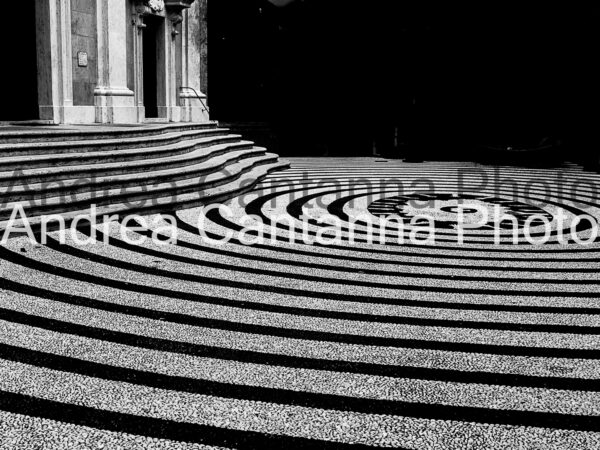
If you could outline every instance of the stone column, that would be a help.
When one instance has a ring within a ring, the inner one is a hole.
[[[38,93],[40,116],[41,120],[51,120],[56,123],[64,123],[70,121],[68,111],[73,105],[71,30],[71,15],[70,0],[36,0],[37,49],[38,71]]]
[[[98,0],[97,4],[98,38],[98,86],[95,91],[96,122],[105,123],[134,123],[138,120],[133,91],[127,88],[127,66],[129,62],[127,56],[127,25],[130,17],[127,0]]]
[[[158,86],[158,105],[159,117],[171,121],[180,122],[180,112],[177,104],[176,89],[177,70],[176,57],[176,39],[173,33],[176,26],[173,21],[174,17],[167,13],[167,16],[159,34],[157,74]]]
[[[133,80],[132,80],[134,95],[134,103],[136,107],[138,122],[143,122],[145,118],[145,111],[143,91],[143,35],[144,23],[143,16],[137,9],[137,4],[132,6],[132,12],[133,16],[132,23],[133,30],[132,43],[132,52],[131,59],[133,62]]]
[[[192,122],[205,122],[209,120],[206,104],[206,96],[202,91],[202,82],[204,59],[202,55],[202,49],[205,44],[203,40],[206,35],[204,28],[206,24],[204,18],[206,1],[197,1],[192,3],[190,8],[183,13],[182,34],[181,82],[179,94],[180,103],[182,107],[182,120]]]

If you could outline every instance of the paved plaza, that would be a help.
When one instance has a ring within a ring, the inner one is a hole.
[[[355,445],[415,449],[600,449],[600,325],[599,286],[600,248],[591,230],[580,223],[578,242],[568,233],[561,244],[556,216],[600,215],[596,198],[600,175],[573,165],[545,169],[446,162],[413,164],[383,159],[291,159],[291,169],[271,174],[250,192],[215,208],[170,211],[144,218],[144,223],[113,223],[96,237],[105,243],[79,245],[92,230],[82,228],[78,236],[51,234],[44,246],[16,236],[0,249],[0,432],[3,448],[52,449],[325,448]],[[400,231],[386,230],[387,242],[373,241],[364,217],[373,217],[376,237],[381,237],[380,221],[396,211],[407,223],[421,211],[435,216],[435,243],[398,242]],[[500,242],[494,242],[493,220],[484,226],[477,205],[492,205],[518,218],[517,245],[507,230],[500,229]],[[325,216],[339,219],[339,238],[323,244]],[[545,243],[536,246],[523,238],[543,240],[542,219],[528,220],[536,213],[553,224]],[[456,224],[460,205],[465,205],[463,222],[474,221],[460,239]],[[144,238],[154,234],[164,242]]]

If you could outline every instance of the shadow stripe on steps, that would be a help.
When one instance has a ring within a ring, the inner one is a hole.
[[[345,444],[290,436],[275,435],[204,425],[166,420],[96,409],[88,407],[35,398],[30,396],[0,391],[0,409],[8,412],[52,420],[104,430],[182,442],[197,443],[215,446],[243,449],[280,449],[284,450],[295,449],[372,449],[377,447]]]
[[[541,388],[565,390],[576,390],[592,392],[600,392],[600,379],[537,376],[486,372],[473,372],[444,369],[434,369],[422,367],[402,366],[304,357],[187,343],[158,338],[149,337],[50,319],[0,308],[0,320],[60,333],[122,345],[190,356],[255,364],[292,368],[389,377],[394,378],[407,378],[434,381]]]
[[[439,259],[449,259],[454,260],[458,258],[465,260],[481,261],[528,262],[577,262],[581,263],[600,262],[600,258],[565,258],[561,259],[555,256],[542,257],[538,254],[551,254],[560,253],[564,254],[587,253],[600,254],[600,248],[596,248],[573,250],[561,250],[529,251],[536,254],[535,258],[513,257],[514,256],[499,258],[498,256],[472,255],[472,253],[482,253],[482,248],[471,248],[420,246],[398,245],[392,244],[388,246],[399,248],[406,247],[417,248],[421,250],[443,250],[456,252],[456,254],[405,252],[387,249],[354,247],[335,245],[323,245],[315,242],[310,246],[325,249],[349,251],[360,253],[377,254],[389,256],[400,256]],[[206,217],[219,226],[236,231],[241,231],[243,227],[220,216],[217,211],[213,210],[207,213]],[[290,243],[287,237],[264,232],[265,240],[270,240],[274,238],[277,242]],[[485,253],[525,253],[525,250],[514,250],[486,248]],[[189,224],[182,228],[198,234],[198,230]],[[253,231],[248,231],[248,235],[257,236]],[[315,254],[315,256],[321,255],[328,258],[328,254]]]
[[[464,276],[421,273],[416,272],[386,271],[330,265],[300,262],[287,260],[283,261],[267,257],[242,255],[229,251],[204,247],[178,239],[176,245],[180,247],[196,250],[203,252],[234,257],[256,261],[258,260],[275,264],[312,268],[351,273],[387,276],[401,278],[408,278],[432,280],[507,283],[514,283],[533,284],[542,283],[572,285],[600,285],[600,280],[582,279],[524,278],[506,278],[483,276]],[[328,283],[374,287],[393,289],[399,285],[391,285],[387,283],[366,282],[357,280],[299,274],[274,270],[269,270],[233,265],[172,254],[137,246],[132,246],[125,243],[116,244],[111,241],[111,245],[120,246],[126,245],[126,249],[192,265],[263,275]],[[150,230],[142,231],[138,226],[131,231],[142,236],[152,238],[154,233]],[[485,268],[471,266],[467,269],[480,270],[488,270]],[[599,269],[590,269],[587,273],[596,273]],[[578,273],[583,271],[576,270],[572,273]],[[165,240],[169,237],[160,236]],[[528,269],[520,268],[521,272]],[[495,268],[499,271],[504,268]]]
[[[358,195],[348,196],[336,200],[328,205],[327,209],[328,213],[334,215],[346,222],[351,218],[344,212],[344,206],[350,201],[365,196],[362,194]],[[300,199],[289,204],[287,210],[292,216],[298,218],[302,213],[302,205]],[[546,203],[562,208],[577,216],[582,211],[564,204],[560,204],[546,199]],[[529,236],[534,238],[539,237],[544,237],[546,233],[529,233]],[[525,235],[524,230],[518,229],[518,235],[521,240]],[[553,230],[549,235],[550,238],[558,236],[558,230]],[[465,240],[464,242],[473,244],[480,243],[486,243],[486,241],[469,241]],[[456,242],[450,239],[438,240],[440,242]],[[380,230],[381,228],[378,224],[374,224],[373,229]],[[452,234],[440,232],[439,235],[452,236]],[[575,244],[574,240],[567,240],[566,244]],[[356,224],[365,226],[365,222],[357,221]],[[311,200],[311,195],[303,198]],[[365,233],[364,230],[356,230],[360,233]],[[318,222],[314,222],[318,226],[322,226]],[[506,239],[511,239],[511,237],[503,237]],[[313,198],[317,198],[321,195],[319,195]],[[580,232],[586,230],[577,230]]]
[[[312,189],[308,187],[304,186],[303,187],[276,192],[261,196],[253,201],[246,207],[246,211],[250,214],[254,214],[259,216],[264,220],[266,224],[271,224],[271,220],[262,213],[261,206],[268,201],[272,201],[278,197],[292,193],[307,191]],[[588,248],[580,246],[573,249],[551,249],[539,248],[528,245],[527,248],[535,247],[535,252],[544,254],[551,253],[571,253],[600,252],[599,248]],[[432,246],[416,245],[408,243],[398,244],[392,242],[387,245],[423,249],[447,250],[456,251],[456,246]],[[521,253],[525,250],[521,248],[508,248],[498,249],[493,246],[485,249],[486,252],[500,253]],[[318,195],[339,193],[343,185],[333,183],[321,185],[317,188],[322,189],[333,187],[338,189],[327,192],[321,192]],[[480,252],[482,248],[475,248],[463,247],[459,251],[467,251]],[[481,244],[486,242],[478,241],[471,241],[465,240],[465,244]],[[592,207],[597,207],[596,203],[582,201],[582,203]],[[275,228],[286,230],[281,224],[274,224]],[[354,239],[358,243],[368,243],[367,240]],[[308,229],[308,234],[315,236],[316,232]],[[348,247],[330,246],[336,248],[348,249]],[[455,242],[446,240],[440,242]],[[384,191],[377,191],[374,193],[380,193]],[[564,205],[556,203],[559,207]],[[280,239],[284,242],[288,239]],[[391,192],[397,193],[397,191],[392,190]],[[600,236],[597,241],[600,242]]]
[[[72,279],[102,285],[109,285],[114,288],[146,293],[196,302],[227,307],[299,316],[380,323],[451,328],[497,330],[523,332],[538,332],[562,334],[600,335],[600,327],[592,326],[553,324],[541,324],[483,321],[452,320],[366,314],[338,311],[319,310],[228,299],[223,297],[203,296],[189,293],[116,280],[112,280],[87,274],[79,274],[68,269],[55,267],[54,272],[60,276],[67,276]],[[49,241],[50,248],[87,260],[127,270],[132,270],[149,275],[162,275],[153,268],[133,264],[91,253],[83,252],[79,249]],[[142,315],[150,312],[166,317],[171,317],[172,322],[201,326],[220,325],[225,327],[232,322],[221,321],[146,309],[129,307],[132,315]],[[34,268],[43,264],[14,253],[13,262],[21,261]],[[257,325],[251,325],[236,322],[239,332],[245,327],[260,327]],[[86,299],[81,305],[93,305],[98,300]],[[109,303],[114,308],[125,307]]]
[[[430,286],[431,285],[390,284],[374,282],[366,282],[334,278],[327,278],[266,270],[244,267],[234,267],[218,263],[205,262],[205,266],[231,271],[276,277],[283,279],[300,279],[323,283],[349,285],[401,291],[410,291],[440,293],[451,293],[502,296],[511,295],[523,297],[547,297],[551,296],[575,298],[594,298],[600,296],[600,292],[590,291],[546,291],[540,292],[533,290],[486,289],[478,288]],[[170,271],[165,269],[142,267],[135,264],[96,255],[68,246],[55,246],[55,250],[85,259],[94,258],[102,264],[114,263],[133,271],[186,281],[202,283],[220,286],[225,286],[254,291],[277,293],[286,295],[337,300],[345,300],[346,295],[322,291],[306,290],[239,281],[221,279],[195,274],[189,274]],[[111,246],[138,253],[153,254],[153,250],[129,244],[109,236],[107,240]],[[373,301],[386,297],[368,297],[353,295],[354,299]],[[96,233],[100,241],[104,242],[104,234],[97,229]],[[590,284],[600,284],[600,280]],[[474,279],[469,281],[477,282],[481,280]],[[158,252],[159,256],[165,254]],[[424,276],[419,278],[428,279]],[[82,228],[82,232],[87,231]]]
[[[232,384],[159,374],[80,360],[0,344],[0,358],[20,363],[112,381],[121,382],[167,390],[241,400],[272,403],[311,408],[361,413],[366,414],[389,415],[432,420],[458,420],[464,422],[505,425],[585,431],[600,431],[600,417],[529,411],[496,409],[387,400],[377,400],[336,395]]]
[[[317,258],[335,259],[386,265],[410,265],[420,267],[445,268],[453,268],[458,267],[453,264],[431,263],[407,261],[378,259],[349,255],[340,255],[333,253],[312,252],[296,248],[259,244],[247,245],[232,237],[229,242],[238,246],[256,248],[280,253],[295,254]],[[423,259],[427,258],[444,260],[449,259],[455,260],[458,256],[454,255],[385,251],[374,249],[366,249],[338,246],[322,246],[314,242],[313,246],[322,249],[331,249],[365,253],[374,253]],[[572,259],[564,259],[550,258],[546,259],[516,258],[511,258],[504,261],[527,262],[563,262],[596,263],[600,262],[600,258]],[[215,211],[210,211],[206,216],[215,224],[234,231],[239,231],[243,228],[232,222],[228,222]],[[186,222],[174,212],[160,212],[176,218],[178,228],[191,234],[200,236],[198,228]],[[469,261],[500,261],[495,257],[460,255],[461,259]],[[561,269],[561,272],[595,272],[599,269],[571,268],[569,269]],[[555,272],[557,269],[547,268],[528,267],[527,271],[540,272]],[[482,268],[482,270],[496,270],[496,266],[481,266],[461,265],[460,268]],[[204,230],[207,236],[216,240],[223,240],[224,236]],[[523,267],[502,267],[497,270],[522,271]],[[264,232],[265,240],[271,240],[272,233]],[[284,243],[288,241],[276,235],[276,240]],[[237,226],[234,230],[233,225]]]
[[[64,304],[75,303],[80,306],[113,313],[128,315],[151,320],[165,321],[171,323],[240,333],[244,333],[282,338],[297,339],[308,341],[338,343],[377,347],[385,347],[496,355],[540,357],[546,357],[550,354],[554,358],[579,359],[586,359],[591,360],[600,359],[600,349],[579,349],[548,347],[531,347],[511,345],[483,344],[399,338],[389,338],[372,336],[354,335],[296,329],[279,328],[271,326],[247,324],[222,320],[194,317],[104,302],[96,300],[70,296],[63,300],[59,298],[55,300]],[[38,326],[32,323],[50,323],[59,322],[68,328],[75,327],[78,331],[70,334],[80,334],[81,328],[86,326],[30,315],[4,308],[0,308],[0,318],[7,317],[3,320],[11,321],[15,318],[20,318],[27,322],[19,322],[27,325]],[[83,301],[88,303],[83,305],[77,304]]]
[[[238,305],[246,309],[259,308],[269,308],[254,302],[248,302],[242,303],[238,300],[200,295],[181,291],[176,291],[100,277],[89,274],[84,274],[64,268],[33,260],[0,247],[0,257],[16,264],[45,272],[50,274],[131,292],[137,292],[212,304],[227,306]],[[596,315],[600,314],[600,308],[556,307],[486,304],[401,299],[377,297],[333,295],[316,293],[309,291],[303,292],[297,295],[312,298],[321,298],[338,301],[386,304],[424,308],[432,308],[489,311],[542,313],[555,314],[587,314]],[[86,260],[134,271],[145,274],[162,276],[160,269],[140,266],[88,252],[69,246],[64,246],[57,243],[53,244],[50,238],[47,247]]]
[[[277,198],[291,193],[307,190],[303,188],[286,191],[282,191],[262,196],[250,202],[245,209],[248,214],[260,217],[265,225],[286,231],[291,230],[280,223],[275,223],[263,213],[262,208],[264,204]],[[303,205],[309,201],[327,195],[336,194],[343,191],[339,189],[307,195],[295,200],[286,207],[286,212],[298,221],[303,213]],[[494,249],[494,241],[491,239],[487,241],[463,239],[463,244],[480,245],[490,245],[485,251],[510,253],[517,252],[523,252],[524,243],[516,248]],[[434,248],[440,250],[456,250],[456,246],[443,246],[439,245],[431,246],[415,244],[407,242],[401,244],[393,242],[398,236],[391,234],[383,235],[391,240],[386,245],[398,246],[410,248]],[[546,252],[567,253],[593,251],[599,250],[580,246],[574,249],[565,250],[551,249],[540,249],[528,244],[525,248],[535,248],[535,252]],[[328,208],[328,212],[346,222],[348,217],[334,202]],[[305,230],[294,226],[293,231],[301,235],[317,236],[317,232],[313,230]],[[564,205],[546,200],[546,202],[566,209],[570,212],[578,211],[572,208],[568,208]],[[435,242],[456,243],[457,239],[441,239],[437,237]],[[360,239],[355,236],[354,241],[358,243],[370,244],[369,239]],[[483,251],[477,247],[473,248],[461,247],[460,251]],[[342,200],[364,197],[369,194],[359,194],[351,197],[344,197]],[[322,227],[323,225],[314,220],[309,220],[308,223],[314,226]],[[397,193],[397,190],[376,191],[376,194],[387,193]],[[367,235],[366,230],[356,229],[355,234]],[[507,242],[503,245],[510,245],[510,237],[503,237]],[[343,226],[340,231],[349,232],[349,228]],[[532,233],[531,237],[539,237],[539,234]],[[582,202],[592,206],[596,206],[589,202]],[[358,225],[364,225],[364,222],[357,222]],[[599,236],[595,242],[600,242]],[[374,224],[375,229],[380,228]],[[556,236],[554,232],[550,236]],[[570,239],[569,243],[574,242]]]
[[[350,255],[327,254],[311,252],[293,248],[281,247],[264,244],[257,244],[247,245],[234,238],[228,239],[228,243],[242,248],[249,248],[265,250],[274,253],[283,253],[282,257],[287,259],[279,259],[275,257],[227,250],[223,247],[218,249],[210,246],[204,246],[178,238],[177,245],[202,252],[223,255],[242,259],[307,268],[332,270],[350,273],[356,273],[389,276],[397,276],[398,272],[379,269],[373,269],[358,267],[349,267],[342,264],[334,266],[321,263],[302,261],[286,258],[284,254],[291,254],[312,257],[320,257],[328,259],[385,265],[419,267],[438,269],[467,269],[487,271],[510,272],[520,272],[525,271],[539,273],[597,273],[600,269],[583,267],[571,268],[517,267],[488,266],[480,265],[463,265],[436,263],[428,263],[413,261],[402,261],[398,260],[388,261],[379,259],[351,257]],[[170,213],[170,217],[176,217],[178,228],[199,236],[198,229],[184,222],[176,215]],[[225,236],[204,230],[207,237],[217,241],[225,241]]]

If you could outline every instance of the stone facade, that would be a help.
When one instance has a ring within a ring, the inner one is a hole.
[[[35,0],[39,119],[59,123],[142,123],[150,117],[159,121],[182,122],[207,122],[206,98],[202,90],[206,83],[206,28],[206,1],[184,0]]]

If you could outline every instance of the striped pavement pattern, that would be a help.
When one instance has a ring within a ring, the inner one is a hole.
[[[536,245],[523,241],[513,246],[511,233],[504,229],[497,246],[489,226],[466,230],[462,245],[452,224],[457,199],[493,204],[519,218],[519,235],[543,236],[540,222],[523,229],[526,219],[538,211],[553,220],[558,214],[598,216],[599,175],[573,165],[543,169],[444,162],[415,164],[374,159],[295,159],[290,170],[271,174],[251,192],[226,203],[227,207],[168,211],[134,222],[115,222],[96,234],[105,244],[77,245],[73,238],[86,239],[93,230],[84,228],[61,244],[59,233],[53,233],[44,246],[16,236],[0,249],[0,448],[309,448],[502,449],[600,449],[600,278],[600,245],[558,241],[561,224],[553,223],[548,243]],[[370,233],[381,234],[381,219],[396,211],[407,218],[414,214],[410,201],[433,202],[430,208],[436,214],[436,244],[400,243],[398,231],[383,230],[390,242],[370,242]],[[341,239],[327,245],[290,239],[326,237],[325,213],[340,219]],[[584,238],[593,232],[583,224],[577,229]],[[168,242],[169,234],[176,226],[177,243]],[[164,242],[140,241],[154,234]],[[373,232],[364,217],[377,221]],[[125,237],[140,239],[132,245]]]

